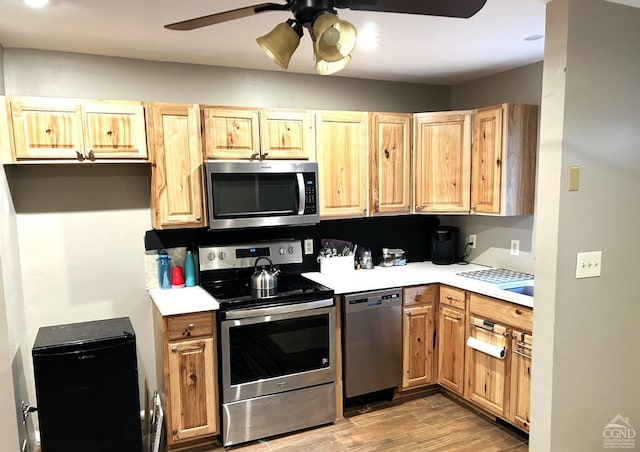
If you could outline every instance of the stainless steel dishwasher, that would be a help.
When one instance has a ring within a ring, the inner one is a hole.
[[[398,386],[402,383],[402,290],[398,288],[345,295],[343,307],[344,317],[343,331],[344,349],[344,375],[345,397],[350,398]]]

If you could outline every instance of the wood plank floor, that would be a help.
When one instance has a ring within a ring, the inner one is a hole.
[[[479,452],[499,451],[522,452],[528,451],[527,439],[507,428],[471,411],[443,393],[435,393],[413,399],[379,403],[346,413],[346,417],[334,424],[297,433],[267,439],[229,448],[228,451],[302,451],[306,452],[371,451],[457,451]],[[218,447],[208,452],[222,452],[224,448]]]

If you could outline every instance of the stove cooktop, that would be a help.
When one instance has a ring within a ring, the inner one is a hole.
[[[293,304],[306,302],[329,298],[333,298],[334,293],[332,289],[304,278],[299,274],[279,275],[276,294],[270,297],[258,298],[252,295],[250,279],[223,280],[201,284],[203,288],[209,292],[220,304],[220,311],[244,308]]]

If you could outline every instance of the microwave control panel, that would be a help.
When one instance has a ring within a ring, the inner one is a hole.
[[[305,195],[305,205],[304,214],[317,214],[317,188],[315,177],[315,173],[304,173]]]

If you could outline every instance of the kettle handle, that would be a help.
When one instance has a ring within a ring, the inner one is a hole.
[[[254,269],[257,270],[258,262],[263,259],[267,260],[269,262],[270,268],[271,270],[272,265],[273,265],[271,260],[267,257],[266,256],[262,256],[257,258],[254,265]]]

